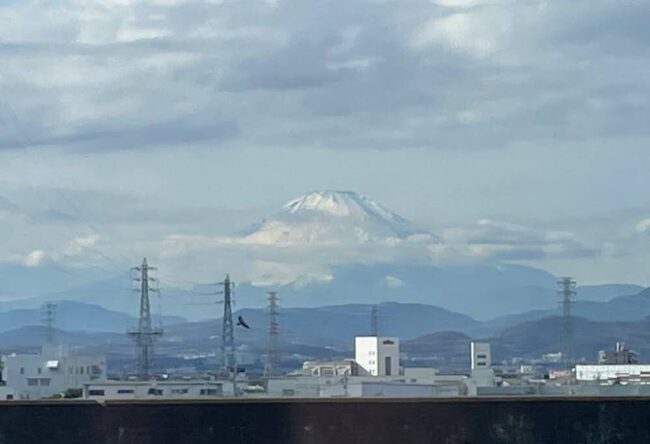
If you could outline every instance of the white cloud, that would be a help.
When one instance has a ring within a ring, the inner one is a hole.
[[[635,228],[638,233],[646,233],[650,232],[650,218],[646,219],[644,219],[640,221],[636,224]]]
[[[46,257],[46,253],[42,250],[34,250],[27,254],[24,259],[24,264],[28,266],[33,267],[40,265]]]
[[[501,24],[501,29],[494,27],[494,23],[487,22],[481,14],[469,12],[460,12],[437,18],[431,19],[422,26],[414,35],[413,42],[416,48],[426,47],[430,45],[438,45],[451,50],[465,51],[471,54],[481,57],[487,57],[499,49],[498,33],[506,33],[505,25]]]

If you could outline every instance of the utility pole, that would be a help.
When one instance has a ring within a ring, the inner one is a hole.
[[[46,344],[51,345],[55,343],[56,335],[56,311],[57,305],[51,302],[47,302],[41,305],[41,316],[43,324],[45,328],[45,340]]]
[[[280,300],[276,292],[270,290],[267,294],[268,304],[268,334],[267,341],[266,360],[264,368],[264,377],[270,377],[275,370],[276,372],[280,362],[279,349],[279,336],[278,309],[277,301]]]
[[[378,311],[378,307],[374,304],[371,309],[371,336],[376,337],[380,336],[379,335]]]
[[[158,291],[157,287],[152,289],[149,285],[157,280],[149,276],[149,272],[157,269],[148,265],[145,257],[140,267],[132,267],[132,271],[139,274],[133,277],[133,281],[139,283],[140,303],[138,326],[134,329],[129,330],[127,334],[136,342],[137,364],[137,375],[140,380],[149,380],[151,377],[151,370],[153,365],[154,349],[154,341],[163,334],[162,329],[153,327],[151,312],[149,293]]]
[[[563,368],[566,370],[570,369],[571,361],[571,339],[572,335],[571,314],[571,305],[576,294],[576,282],[570,277],[563,277],[558,283],[558,292],[561,298],[560,302],[562,306],[561,344],[562,362]]]
[[[223,282],[224,289],[223,291],[224,297],[224,309],[222,321],[221,354],[223,371],[227,374],[232,375],[232,379],[236,395],[237,390],[236,384],[237,374],[237,368],[234,341],[234,328],[232,312],[232,287],[229,275],[228,274]]]

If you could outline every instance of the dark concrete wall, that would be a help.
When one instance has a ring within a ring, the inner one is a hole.
[[[227,402],[109,402],[105,404],[78,402],[0,402],[0,444],[198,444],[235,443],[258,444],[414,444],[427,443],[453,444],[530,443],[541,444],[650,443],[650,398],[608,399],[561,399],[533,398],[527,399],[366,400],[280,400],[270,401],[238,400]]]

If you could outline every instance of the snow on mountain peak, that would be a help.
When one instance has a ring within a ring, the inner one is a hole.
[[[355,193],[350,191],[316,191],[308,193],[290,202],[284,206],[284,210],[290,213],[294,214],[306,211],[314,211],[326,213],[336,216],[349,216],[355,214],[359,215],[365,212],[370,208],[381,208],[377,203]]]
[[[265,220],[248,232],[244,239],[246,242],[270,245],[331,244],[353,243],[360,244],[372,241],[392,242],[418,235],[435,237],[371,199],[351,191],[342,191],[326,190],[309,192],[291,201],[283,206],[282,210]]]

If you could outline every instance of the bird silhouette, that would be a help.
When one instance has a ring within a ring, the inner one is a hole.
[[[246,322],[242,316],[238,316],[238,320],[237,325],[240,326],[241,326],[247,329],[250,329],[250,327]]]

